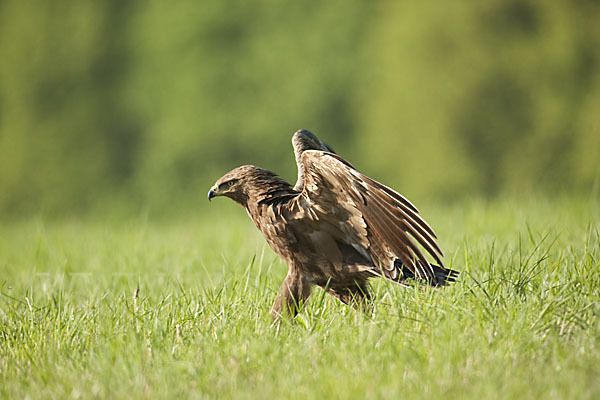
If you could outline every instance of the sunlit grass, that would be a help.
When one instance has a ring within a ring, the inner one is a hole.
[[[143,217],[125,221],[46,222],[41,219],[0,227],[0,395],[5,398],[233,397],[264,398],[439,398],[596,398],[600,393],[600,295],[600,220],[597,207],[593,202],[562,200],[553,202],[471,202],[455,206],[421,206],[421,211],[438,232],[448,265],[463,272],[459,283],[440,289],[417,287],[406,289],[381,281],[372,281],[376,299],[368,313],[356,312],[317,290],[296,319],[274,324],[268,311],[287,267],[272,254],[241,209],[222,202],[212,212],[186,221],[150,222]]]

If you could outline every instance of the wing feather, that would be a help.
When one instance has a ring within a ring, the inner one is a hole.
[[[418,210],[403,196],[396,192],[392,189],[368,177],[357,172],[359,174],[373,187],[382,191],[397,201],[395,204],[403,212],[403,216],[412,220],[412,222],[422,230],[427,232],[428,236],[431,236],[432,240],[437,239],[436,234],[426,221],[423,220],[418,214]]]
[[[419,241],[424,248],[438,260],[438,256],[427,242],[421,241],[420,236],[408,228],[404,220],[398,220],[393,216],[385,213],[385,205],[377,202],[375,209],[380,212],[383,211],[380,215],[375,215],[373,219],[367,216],[367,220],[372,223],[379,221],[378,225],[383,227],[382,232],[384,232],[383,238],[388,242],[393,243],[392,247],[396,255],[400,254],[407,248],[418,255],[418,257],[411,257],[411,264],[415,266],[419,272],[420,277],[425,278],[431,275],[422,269],[416,261],[418,259],[423,261],[428,270],[433,274],[433,269],[417,245],[411,237],[411,235]],[[377,231],[376,225],[374,227]]]
[[[410,216],[400,212],[395,214],[396,209],[390,209],[388,204],[375,193],[372,197],[372,201],[376,204],[378,209],[385,212],[385,218],[389,219],[395,227],[402,227],[404,231],[409,232],[411,236],[417,240],[437,262],[441,264],[442,262],[438,254],[443,255],[434,239],[425,233],[419,225],[415,223]]]
[[[436,275],[433,268],[419,245],[443,268],[440,256],[444,256],[435,240],[437,237],[432,229],[418,214],[417,208],[403,196],[392,189],[360,173],[349,163],[337,155],[321,151],[309,150],[303,152],[301,159],[305,182],[302,195],[306,200],[308,206],[320,212],[329,212],[321,218],[333,218],[341,213],[336,207],[343,209],[353,214],[351,225],[356,224],[358,215],[366,226],[366,244],[375,264],[387,278],[396,280],[400,272],[396,263],[397,259],[417,276],[424,279],[431,279]]]

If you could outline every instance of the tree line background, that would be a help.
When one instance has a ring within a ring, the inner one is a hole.
[[[356,0],[325,2],[228,1],[205,2],[117,1],[6,1],[0,3],[0,216],[5,218],[40,213],[51,215],[82,213],[104,207],[149,208],[159,213],[205,207],[207,190],[220,175],[237,165],[252,163],[275,171],[291,181],[296,178],[290,140],[294,130],[309,128],[362,171],[416,200],[454,201],[469,196],[492,196],[523,192],[597,194],[600,183],[600,28],[600,2],[592,0],[507,0],[443,2],[367,2]]]

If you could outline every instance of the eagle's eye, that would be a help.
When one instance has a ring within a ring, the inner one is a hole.
[[[218,189],[219,192],[227,191],[228,190],[233,186],[234,182],[234,180],[230,180],[221,184]]]

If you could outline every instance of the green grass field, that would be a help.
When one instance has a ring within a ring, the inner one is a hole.
[[[407,289],[379,280],[372,281],[376,297],[371,313],[360,313],[341,304],[318,289],[296,319],[275,325],[269,315],[270,306],[287,268],[266,245],[243,211],[229,201],[214,202],[205,212],[175,221],[155,221],[144,218],[50,222],[39,219],[4,224],[0,229],[0,397],[5,398],[318,398],[558,398],[600,398],[600,211],[597,200],[474,201],[453,205],[420,205],[422,214],[437,231],[447,265],[462,272],[460,282],[442,289],[418,287]]]

